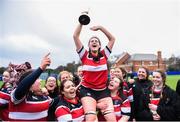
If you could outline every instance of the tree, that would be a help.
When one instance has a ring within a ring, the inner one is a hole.
[[[180,57],[175,57],[175,55],[173,55],[167,60],[168,70],[169,71],[180,71]]]
[[[4,67],[0,67],[0,74],[4,74],[2,73],[7,69]]]

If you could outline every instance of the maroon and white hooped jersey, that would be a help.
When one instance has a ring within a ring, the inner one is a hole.
[[[0,91],[0,108],[4,108],[0,110],[0,119],[4,121],[8,121],[10,119],[8,118],[9,112],[8,106],[11,96],[10,98],[10,94],[13,88],[2,88]],[[6,106],[8,107],[5,107]]]
[[[131,116],[130,115],[131,110],[130,103],[129,99],[122,100],[119,96],[115,96],[117,97],[112,97],[114,108],[115,113],[117,121],[120,120],[120,119],[122,116],[123,115]]]
[[[13,90],[11,97],[11,101],[9,105],[9,119],[13,121],[45,121],[47,120],[48,110],[50,102],[50,99],[46,96],[38,96],[31,94],[29,94],[22,99],[20,100],[16,100],[13,95]]]
[[[72,121],[80,122],[84,121],[84,111],[81,103],[76,97],[76,101],[75,102],[64,97],[65,98],[61,99],[56,107],[55,113],[56,117],[59,122]]]
[[[119,121],[123,115],[130,116],[131,109],[130,104],[129,98],[128,100],[127,98],[125,99],[124,100],[119,97],[119,95],[118,95],[114,97],[111,97],[113,101],[114,111],[116,116],[116,120]],[[98,120],[101,121],[105,121],[105,119],[101,113],[101,111],[98,115]]]
[[[130,102],[133,102],[133,93],[132,88],[129,87],[126,81],[123,81],[123,91],[124,95],[128,98]]]
[[[152,104],[156,105],[156,107],[159,103],[161,95],[161,90],[153,90],[153,97],[151,97],[150,102]]]
[[[95,90],[101,90],[106,88],[106,83],[108,79],[108,73],[107,64],[107,60],[111,52],[109,48],[106,45],[105,49],[102,50],[101,53],[103,55],[98,62],[93,61],[93,58],[89,58],[89,54],[87,50],[83,47],[78,52],[80,58],[82,62],[83,68],[82,67],[83,72],[83,76],[84,80],[82,81],[82,85],[88,88],[91,88]]]

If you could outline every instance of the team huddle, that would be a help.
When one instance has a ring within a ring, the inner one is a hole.
[[[96,36],[92,36],[89,40],[88,44],[89,50],[86,50],[80,39],[80,35],[83,25],[79,24],[78,25],[74,32],[73,36],[77,51],[82,64],[83,65],[78,68],[76,76],[66,70],[59,73],[59,77],[52,75],[49,76],[45,82],[45,86],[41,87],[41,80],[39,77],[51,63],[50,53],[44,56],[39,67],[35,70],[32,70],[31,64],[27,62],[21,65],[16,65],[10,64],[7,70],[3,74],[3,84],[0,90],[0,119],[3,121],[58,121],[60,122],[65,121],[69,122],[74,121],[80,122],[85,121],[89,122],[108,121],[115,122],[139,121],[141,120],[146,121],[161,120],[165,121],[172,120],[180,120],[180,96],[173,90],[165,84],[166,78],[166,74],[160,70],[154,71],[152,74],[152,79],[149,78],[149,73],[147,67],[139,67],[136,80],[128,77],[126,70],[120,67],[113,67],[108,71],[107,61],[113,47],[115,40],[114,36],[102,26],[94,26],[90,29],[93,31],[101,31],[107,37],[109,41],[105,48],[101,50],[101,40]],[[58,84],[58,80],[60,81],[60,85]]]

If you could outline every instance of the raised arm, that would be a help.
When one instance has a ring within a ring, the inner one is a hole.
[[[41,74],[46,68],[49,64],[50,66],[51,61],[49,57],[48,58],[49,54],[49,52],[43,59],[39,68],[30,74],[26,76],[22,80],[19,84],[15,91],[14,96],[15,100],[20,100],[27,94],[29,90],[32,85]]]
[[[115,38],[108,30],[101,26],[94,26],[90,28],[91,30],[96,31],[100,30],[101,31],[105,34],[109,41],[107,45],[110,50],[112,50],[115,40]]]
[[[80,38],[79,39],[82,28],[82,25],[80,24],[79,23],[75,30],[73,36],[74,41],[76,46],[76,49],[77,51],[81,49],[82,48],[82,44]]]

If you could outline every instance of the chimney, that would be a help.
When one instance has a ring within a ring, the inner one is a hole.
[[[159,69],[160,67],[161,66],[163,62],[162,59],[162,55],[161,51],[158,51],[157,54],[158,67]]]

